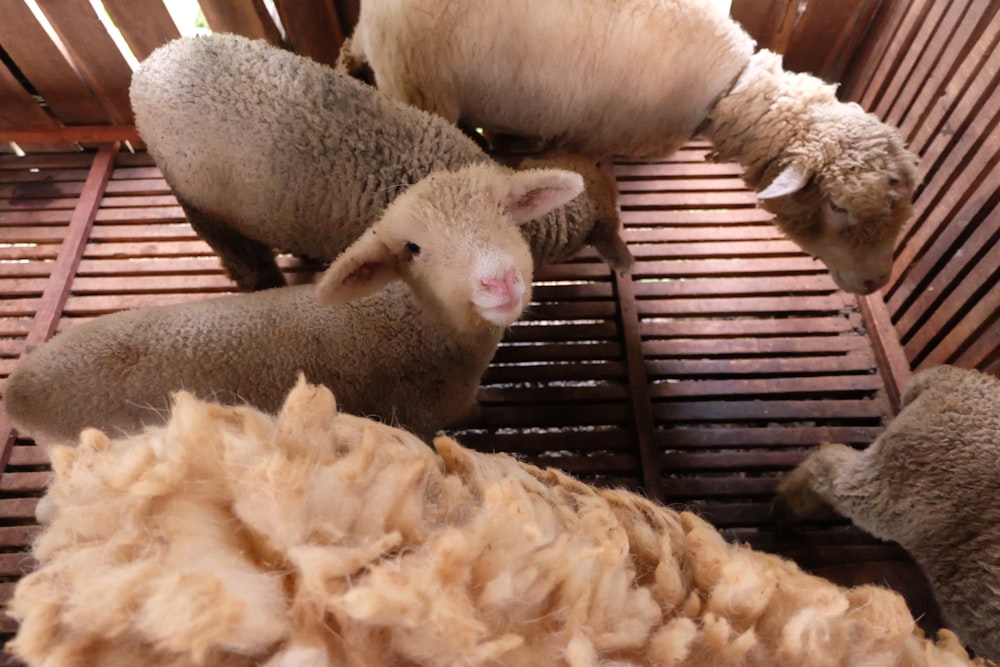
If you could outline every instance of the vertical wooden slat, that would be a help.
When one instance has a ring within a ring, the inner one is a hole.
[[[51,337],[55,331],[79,263],[111,174],[119,147],[118,142],[102,146],[96,154],[82,192],[72,215],[68,234],[63,242],[44,291],[31,328],[25,339],[25,349],[29,350]]]
[[[161,0],[145,0],[141,3],[134,0],[102,0],[103,4],[112,20],[118,28],[135,56],[140,61],[146,58],[154,49],[170,40],[180,38],[180,33],[170,14]]]
[[[0,21],[0,44],[45,102],[53,115],[61,122],[67,124],[96,124],[109,122],[108,115],[89,87],[84,84],[25,4],[19,0],[12,0],[3,5],[3,17]]]
[[[828,75],[834,59],[840,53],[855,31],[864,29],[860,22],[869,0],[839,0],[834,3],[813,1],[807,3],[790,36],[783,61],[786,68],[796,71],[807,72],[829,80]]]
[[[885,383],[886,394],[894,414],[900,411],[902,394],[912,377],[911,366],[902,347],[884,302],[880,294],[857,297],[858,301],[879,370]]]
[[[339,19],[331,0],[275,0],[275,4],[285,30],[285,39],[295,52],[309,57],[318,62],[332,66],[336,61],[344,36],[339,23]]]
[[[760,48],[766,48],[779,53],[784,53],[793,30],[800,0],[732,0],[730,13],[757,42]]]
[[[893,44],[901,21],[907,10],[913,7],[911,0],[881,0],[871,20],[870,27],[863,39],[853,51],[840,78],[843,83],[841,93],[845,99],[861,101],[868,89],[873,85],[878,85],[875,75],[878,68],[884,64],[888,49]]]
[[[945,225],[952,224],[953,215],[963,206],[966,198],[974,192],[978,182],[992,174],[992,164],[1000,148],[1000,137],[993,131],[1000,116],[995,111],[1000,103],[1000,88],[982,81],[992,91],[987,102],[967,93],[956,108],[955,127],[959,127],[971,117],[972,121],[960,135],[954,145],[955,134],[940,134],[928,150],[924,166],[930,170],[930,180],[920,193],[914,211],[913,228],[904,236],[902,247],[897,250],[892,278],[887,293],[887,302],[895,317],[910,304],[916,290],[925,288],[924,280],[929,277],[928,271],[940,260],[944,249],[937,241]],[[980,110],[992,111],[992,118],[985,113],[976,113]],[[940,164],[935,163],[933,156],[940,156]]]
[[[657,450],[653,441],[654,419],[648,379],[645,367],[639,323],[639,316],[631,276],[624,276],[616,272],[614,278],[615,290],[619,307],[633,413],[644,489],[649,497],[659,500],[663,500],[662,468]]]
[[[29,128],[40,129],[57,127],[57,123],[41,108],[30,93],[25,89],[14,75],[6,66],[0,64],[0,129],[10,129]]]
[[[210,29],[216,32],[229,32],[242,35],[253,39],[263,39],[275,46],[282,46],[282,37],[262,0],[198,0]]]
[[[871,75],[868,84],[858,100],[865,109],[876,110],[883,99],[886,87],[890,85],[900,73],[901,62],[906,56],[917,29],[923,22],[927,12],[933,3],[926,0],[913,0],[909,2],[902,0],[906,10],[893,33],[893,38],[887,46],[879,61],[878,66]],[[891,27],[886,25],[883,29]]]
[[[128,93],[131,77],[131,69],[90,4],[79,0],[36,0],[39,6],[58,35],[76,67],[90,86],[95,90],[114,123],[129,124],[133,122]]]

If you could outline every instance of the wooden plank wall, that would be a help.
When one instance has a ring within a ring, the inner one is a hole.
[[[55,142],[51,138],[61,136],[77,140],[80,133],[59,130],[83,126],[131,126],[133,118],[127,95],[133,67],[126,55],[142,60],[156,47],[182,34],[162,0],[104,0],[100,3],[121,34],[129,54],[123,53],[105,26],[90,0],[36,0],[38,14],[23,0],[4,0],[0,16],[0,138],[16,131],[31,130],[47,132],[48,141],[23,140],[18,143],[27,152],[62,152],[75,149],[71,141]],[[274,0],[278,21],[271,17],[263,0],[199,0],[209,28],[218,32],[232,32],[259,38],[332,65],[345,34],[349,34],[357,18],[360,0]],[[12,152],[6,140],[1,140],[0,152]],[[106,135],[103,139],[132,137],[127,132],[116,136]]]
[[[914,369],[948,362],[1000,374],[1000,168],[1000,133],[997,128],[1000,116],[1000,4],[994,0],[884,0],[872,28],[846,73],[842,94],[900,127],[911,148],[920,154],[923,183],[915,198],[915,214],[897,249],[892,281],[884,291],[887,307],[906,354]]]

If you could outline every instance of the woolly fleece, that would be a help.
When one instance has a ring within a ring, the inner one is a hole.
[[[1000,378],[952,366],[938,366],[916,374],[906,389],[901,412],[874,443],[861,452],[840,444],[827,444],[811,455],[782,482],[775,506],[779,517],[806,517],[826,503],[878,538],[899,542],[924,569],[945,618],[978,655],[1000,661],[1000,495]]]
[[[153,51],[134,74],[130,92],[138,129],[196,231],[212,246],[237,284],[244,289],[262,289],[286,284],[274,260],[272,247],[317,260],[332,260],[357,239],[404,189],[435,171],[493,162],[474,142],[441,118],[400,103],[373,89],[318,63],[263,42],[227,33],[177,39]],[[566,256],[580,249],[595,224],[620,243],[617,217],[594,220],[594,209],[607,200],[614,202],[614,193],[596,189],[525,229],[526,237],[562,227],[579,245],[545,249],[535,253],[536,265],[547,261],[551,252]],[[617,254],[608,258],[616,269],[630,268]]]
[[[53,448],[54,481],[44,501],[52,521],[33,547],[41,567],[18,582],[10,608],[21,627],[7,648],[29,664],[281,666],[317,665],[568,665],[574,667],[643,665],[952,666],[972,664],[947,630],[936,645],[920,636],[901,597],[878,587],[839,588],[776,557],[725,542],[712,527],[688,512],[679,514],[625,491],[595,489],[553,470],[540,470],[503,455],[477,454],[444,437],[435,440],[436,453],[407,432],[338,412],[331,392],[299,382],[276,418],[246,407],[220,407],[179,392],[168,425],[114,442],[96,430],[86,431],[78,448]]]

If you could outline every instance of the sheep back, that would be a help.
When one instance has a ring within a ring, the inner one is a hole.
[[[367,61],[379,88],[395,98],[472,127],[542,139],[548,146],[603,159],[617,153],[642,158],[660,157],[672,153],[695,133],[715,101],[732,83],[752,55],[754,43],[744,31],[712,2],[685,0],[547,0],[491,0],[478,2],[443,0],[365,0],[352,40],[351,57]]]
[[[403,189],[433,171],[487,161],[487,157],[469,138],[437,117],[398,103],[373,89],[313,61],[267,44],[226,33],[174,40],[153,52],[134,74],[130,94],[141,136],[197,230],[223,258],[225,264],[243,288],[271,287],[279,278],[269,248],[329,261],[338,255],[378,218],[379,214]],[[242,246],[247,240],[261,244],[256,257]],[[259,284],[266,269],[271,283]]]

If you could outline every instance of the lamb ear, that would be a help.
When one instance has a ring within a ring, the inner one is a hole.
[[[323,305],[333,305],[346,302],[374,293],[390,282],[401,278],[396,258],[382,241],[378,239],[374,231],[370,230],[338,256],[324,273],[318,282],[315,293],[317,301]]]
[[[584,185],[582,176],[574,171],[554,169],[530,169],[514,173],[510,178],[508,192],[504,201],[505,208],[517,224],[522,224],[535,219],[569,202],[582,192]]]
[[[765,189],[757,193],[757,198],[764,200],[790,195],[802,189],[808,182],[812,175],[811,171],[800,162],[794,161],[789,163]]]

